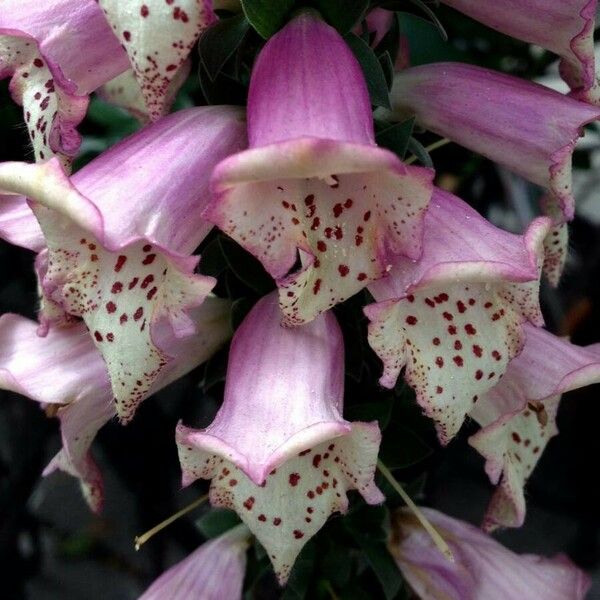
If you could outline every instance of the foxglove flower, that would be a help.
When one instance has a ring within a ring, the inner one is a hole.
[[[511,36],[542,47],[555,53],[561,57],[560,74],[572,90],[572,95],[578,99],[600,105],[600,87],[595,70],[594,45],[593,33],[597,7],[597,0],[541,0],[518,2],[511,0],[442,0],[442,2],[460,11],[494,29]]]
[[[428,416],[434,419],[441,443],[446,443],[455,435],[474,403],[501,378],[510,359],[518,354],[523,344],[522,324],[526,319],[539,325],[543,322],[538,303],[539,268],[543,259],[542,243],[549,227],[549,219],[543,218],[534,221],[524,236],[517,236],[495,228],[464,202],[448,193],[437,189],[425,219],[423,257],[417,262],[404,259],[397,260],[389,275],[368,287],[377,302],[364,308],[369,320],[369,343],[385,365],[380,382],[385,387],[393,388],[402,368],[406,367],[405,380],[416,390],[417,400]]]
[[[557,433],[555,417],[561,395],[568,391],[600,382],[600,343],[585,347],[578,347],[541,329],[526,325],[526,342],[521,354],[511,362],[501,383],[485,394],[471,412],[471,416],[483,427],[468,440],[486,459],[486,471],[493,484],[500,482],[485,516],[484,527],[489,530],[499,526],[517,527],[522,525],[525,517],[524,486],[550,438]]]
[[[140,87],[151,121],[160,118],[167,110],[171,83],[185,63],[202,30],[216,20],[211,0],[136,0],[125,2],[121,0],[98,0],[101,7],[116,36],[122,42],[130,60],[135,77]]]
[[[551,559],[531,554],[518,555],[504,547],[495,540],[472,525],[452,518],[432,509],[421,509],[451,548],[455,561],[450,563],[441,553],[407,509],[401,509],[393,522],[394,535],[389,545],[390,550],[408,583],[421,600],[503,600],[507,599],[532,600],[583,600],[591,584],[590,579],[564,556],[558,556]]]
[[[574,202],[572,194],[571,158],[574,147],[584,125],[600,118],[600,109],[572,99],[539,85],[475,66],[456,63],[438,63],[411,68],[396,74],[392,90],[392,103],[394,111],[399,114],[415,114],[419,122],[428,129],[452,140],[508,168],[526,179],[547,189],[559,206],[564,220],[572,220],[574,213]]]
[[[44,0],[3,0],[0,9],[0,79],[11,76],[10,91],[15,101],[23,107],[25,121],[32,144],[36,160],[45,160],[56,154],[66,163],[77,151],[81,139],[75,128],[86,114],[89,93],[128,68],[127,55],[112,32],[95,0]]]
[[[215,196],[204,215],[262,261],[267,271],[277,280],[285,324],[292,325],[308,322],[327,309],[344,300],[387,272],[394,256],[401,254],[414,258],[419,257],[422,216],[431,195],[431,171],[404,165],[395,155],[376,146],[369,97],[360,66],[340,35],[313,12],[302,12],[267,42],[254,65],[248,99],[248,126],[250,149],[227,159],[216,168],[213,181]],[[302,266],[295,269],[298,256]]]
[[[37,262],[45,302],[70,316],[82,317],[107,365],[120,419],[125,422],[130,420],[138,403],[170,360],[169,354],[156,343],[153,328],[160,317],[168,317],[177,337],[194,333],[194,325],[186,313],[189,308],[200,305],[214,285],[214,279],[193,273],[199,258],[190,255],[212,227],[202,219],[201,212],[208,199],[208,177],[215,163],[244,144],[244,127],[241,114],[237,109],[226,107],[205,107],[180,111],[128,138],[103,154],[69,179],[55,158],[43,164],[7,163],[0,164],[0,190],[27,196],[44,233],[47,249]],[[47,313],[41,315],[42,325],[57,317]]]
[[[249,544],[250,533],[245,525],[241,524],[202,545],[198,549],[164,573],[140,596],[139,600],[241,600],[246,566],[246,551]]]
[[[0,317],[0,389],[10,390],[28,397],[48,407],[61,421],[62,448],[45,470],[44,475],[60,469],[80,479],[84,496],[94,511],[100,511],[103,503],[102,477],[89,449],[99,429],[116,414],[110,383],[105,364],[82,322],[68,328],[52,328],[44,339],[37,336],[37,323],[16,315],[7,314]],[[143,397],[152,394],[208,359],[225,341],[229,335],[229,302],[211,297],[200,307],[193,310],[190,315],[199,333],[180,339],[175,337],[166,319],[159,320],[154,329],[155,342],[172,358]]]
[[[349,423],[342,418],[344,366],[343,339],[338,325],[332,313],[324,314],[302,328],[283,329],[276,297],[274,292],[259,301],[236,332],[231,346],[224,402],[212,424],[204,430],[196,430],[178,425],[177,439],[184,486],[199,478],[211,479],[210,498],[212,505],[234,509],[267,550],[280,582],[285,583],[296,557],[304,545],[323,525],[332,512],[347,510],[346,490],[357,489],[370,505],[384,500],[373,480],[380,437],[376,423]]]

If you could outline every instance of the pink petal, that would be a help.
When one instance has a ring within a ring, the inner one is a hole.
[[[512,170],[530,181],[546,188],[553,194],[567,220],[573,218],[574,200],[572,195],[571,156],[576,142],[584,125],[600,117],[599,109],[564,96],[542,86],[478,67],[456,63],[438,63],[408,69],[396,75],[392,93],[392,102],[395,111],[414,113],[423,126],[464,146]]]
[[[139,600],[241,600],[246,566],[246,552],[250,535],[246,526],[239,525],[224,534],[205,543],[187,557],[166,571],[140,596]]]
[[[175,3],[163,0],[137,0],[125,3],[120,0],[98,0],[116,36],[123,44],[142,92],[150,119],[155,121],[167,112],[173,96],[170,86],[195,44],[202,30],[216,20],[211,0],[179,0]]]
[[[561,394],[577,388],[600,382],[600,343],[583,348],[569,343],[541,329],[525,325],[526,342],[521,354],[511,361],[502,382],[487,393],[470,414],[483,428],[469,439],[469,443],[486,458],[486,471],[493,484],[500,482],[485,517],[484,526],[490,530],[499,526],[516,527],[522,525],[525,517],[524,486],[548,442],[557,432],[555,418]]]
[[[34,251],[39,253],[45,246],[45,241],[41,230],[37,221],[26,200],[23,196],[6,196],[0,198],[0,238],[5,240],[12,244],[20,246]]]
[[[47,268],[42,284],[45,297],[62,307],[66,313],[83,318],[108,366],[119,415],[124,423],[133,416],[136,406],[171,358],[154,340],[153,326],[161,316],[168,316],[177,335],[187,335],[195,331],[186,311],[202,302],[214,284],[213,278],[193,274],[199,258],[188,256],[211,228],[199,216],[208,195],[208,176],[213,165],[230,151],[239,148],[243,135],[243,126],[235,109],[211,107],[181,111],[125,140],[88,165],[69,180],[54,159],[40,166],[6,162],[0,166],[0,187],[35,199],[33,207],[44,232],[49,251]],[[148,176],[159,168],[162,176],[154,181]],[[190,144],[195,146],[191,161]]]
[[[492,28],[511,36],[537,45],[554,52],[562,58],[560,66],[561,75],[572,89],[572,95],[578,99],[598,104],[600,103],[600,89],[595,71],[593,31],[596,12],[597,0],[562,0],[558,3],[554,0],[531,0],[524,2],[514,2],[514,0],[441,0],[445,4],[449,5]]]
[[[281,582],[285,581],[296,557],[305,543],[319,530],[332,512],[347,510],[347,489],[357,489],[369,503],[380,503],[383,498],[373,481],[380,435],[376,424],[346,422],[341,417],[343,394],[343,350],[341,333],[332,313],[322,315],[302,328],[288,329],[282,327],[275,294],[269,294],[254,307],[234,336],[230,354],[224,403],[213,423],[207,429],[198,431],[179,425],[176,433],[184,486],[198,478],[211,479],[211,503],[234,509],[266,548]]]
[[[394,523],[397,542],[390,543],[390,549],[410,586],[422,600],[437,600],[442,598],[449,600],[505,600],[509,599],[530,600],[583,600],[591,584],[589,577],[575,566],[565,556],[557,556],[551,559],[535,555],[513,553],[473,525],[451,518],[433,509],[421,509],[449,545],[455,557],[455,562],[450,562],[440,552],[423,529],[407,509],[400,509]]]
[[[216,196],[207,209],[205,216],[257,257],[277,281],[285,324],[292,325],[308,322],[324,311],[351,296],[385,273],[396,254],[419,257],[422,216],[431,195],[431,171],[404,166],[395,155],[374,145],[373,123],[368,93],[358,63],[341,37],[312,13],[305,12],[295,18],[268,42],[260,54],[253,70],[248,101],[248,125],[250,149],[224,160],[215,170],[213,182]],[[299,255],[301,262],[300,270],[290,273]]]
[[[23,106],[25,120],[37,160],[45,160],[56,154],[67,160],[76,153],[80,143],[80,137],[75,128],[84,117],[87,107],[87,95],[100,85],[126,69],[128,59],[104,19],[101,11],[94,0],[82,0],[75,11],[72,0],[51,0],[43,2],[32,0],[4,0],[0,17],[0,78],[11,76],[10,90],[15,101]]]
[[[464,202],[448,193],[437,189],[425,219],[423,258],[416,263],[405,259],[398,259],[388,276],[368,288],[378,302],[364,308],[369,320],[369,343],[384,363],[384,372],[379,382],[386,387],[393,387],[402,369],[406,366],[405,379],[416,391],[418,401],[428,416],[434,419],[440,440],[445,444],[455,435],[474,403],[502,377],[510,359],[519,353],[523,342],[522,323],[527,320],[542,324],[537,295],[543,242],[551,221],[543,218],[534,221],[524,236],[509,234],[494,227]]]

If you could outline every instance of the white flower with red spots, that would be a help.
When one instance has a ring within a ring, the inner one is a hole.
[[[364,308],[369,320],[369,343],[383,362],[384,370],[380,383],[386,387],[393,387],[402,369],[406,368],[404,378],[416,391],[418,401],[428,416],[434,419],[440,440],[446,444],[457,432],[465,417],[482,394],[494,386],[503,375],[510,360],[520,352],[523,344],[522,324],[528,320],[539,325],[543,323],[538,302],[539,273],[543,259],[543,240],[551,223],[545,217],[534,221],[524,236],[509,234],[494,227],[462,201],[448,193],[437,190],[426,217],[422,257],[418,262],[398,259],[388,276],[371,285],[369,289],[378,302]]]
[[[200,478],[211,480],[210,497],[212,505],[234,509],[264,546],[273,564],[280,583],[285,582],[297,556],[304,545],[323,525],[331,513],[347,511],[346,491],[356,488],[370,505],[384,500],[373,480],[380,438],[379,428],[373,423],[350,423],[342,419],[344,363],[341,332],[332,313],[323,314],[305,327],[290,329],[280,326],[280,314],[275,293],[259,300],[236,333],[231,346],[224,402],[212,424],[204,430],[195,430],[179,425],[177,439],[185,486]]]
[[[181,111],[128,138],[102,155],[69,179],[55,159],[43,164],[7,163],[0,165],[0,190],[28,196],[43,233],[47,250],[37,263],[47,312],[40,316],[43,334],[52,321],[65,322],[64,315],[83,319],[107,365],[119,416],[124,423],[131,419],[139,402],[148,392],[171,358],[154,340],[153,326],[162,317],[167,317],[176,335],[180,337],[194,333],[194,325],[186,313],[189,308],[200,305],[215,283],[214,279],[193,273],[199,258],[190,255],[212,227],[200,217],[208,198],[208,178],[215,163],[244,144],[244,127],[240,110],[226,107],[206,107]]]
[[[432,191],[430,170],[405,166],[394,154],[375,145],[371,108],[367,89],[359,64],[340,35],[311,11],[298,15],[268,42],[254,64],[248,99],[248,126],[250,149],[226,159],[214,170],[213,185],[216,196],[205,212],[205,216],[257,257],[277,282],[286,325],[306,323],[385,274],[398,254],[418,259],[421,249],[422,219]]]

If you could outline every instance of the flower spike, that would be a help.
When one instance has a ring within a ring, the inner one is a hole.
[[[430,170],[405,166],[395,155],[375,145],[372,115],[367,88],[359,65],[341,36],[312,10],[299,14],[266,43],[253,68],[248,100],[248,128],[250,149],[224,160],[215,170],[213,181],[215,197],[206,210],[205,216],[257,257],[277,282],[285,325],[297,325],[308,322],[325,310],[346,299],[386,273],[394,257],[400,253],[415,259],[420,255],[421,221],[432,191]],[[294,269],[298,257],[302,265]]]
[[[555,418],[561,395],[571,390],[600,382],[600,344],[578,347],[539,328],[525,324],[526,341],[522,353],[511,362],[501,383],[485,394],[470,414],[483,428],[468,440],[486,460],[486,471],[493,484],[500,483],[488,508],[483,526],[489,531],[499,527],[518,527],[523,524],[525,516],[524,486],[550,438],[558,433]]]
[[[31,205],[44,233],[48,249],[47,264],[41,268],[43,293],[48,302],[68,315],[83,318],[107,365],[120,419],[125,423],[131,419],[138,403],[170,360],[169,355],[154,342],[154,323],[162,316],[168,317],[177,336],[193,334],[193,323],[186,313],[189,308],[201,304],[214,285],[214,279],[193,273],[199,259],[190,255],[212,227],[201,218],[201,211],[208,198],[208,177],[215,163],[244,144],[242,117],[238,110],[226,107],[203,107],[178,112],[130,137],[103,154],[69,179],[54,158],[45,164],[5,163],[0,166],[0,190],[26,196],[34,201]],[[52,317],[42,314],[42,323]],[[152,176],[158,171],[162,175],[156,179]]]
[[[437,63],[407,69],[395,75],[392,91],[393,110],[399,114],[414,113],[423,126],[440,135],[448,138],[510,169],[526,179],[547,189],[559,204],[563,220],[571,220],[574,214],[574,200],[572,194],[571,155],[584,125],[600,118],[600,109],[564,96],[543,86],[474,66],[457,63]]]
[[[542,325],[537,295],[540,270],[543,258],[542,244],[550,225],[549,219],[541,218],[534,221],[524,236],[510,234],[496,228],[460,199],[437,189],[425,219],[423,257],[417,262],[401,259],[396,262],[388,277],[372,284],[369,289],[378,302],[363,309],[369,320],[369,343],[384,363],[384,372],[379,382],[386,387],[393,388],[402,368],[406,367],[405,378],[417,394],[417,400],[428,416],[434,419],[441,442],[445,444],[455,435],[474,403],[502,377],[509,360],[520,352],[523,343],[522,324],[526,319]]]
[[[443,557],[409,511],[405,509],[398,510],[392,522],[393,536],[388,546],[404,576],[415,594],[422,600],[484,600],[518,599],[523,600],[584,600],[591,585],[589,577],[562,555],[551,558],[528,554],[517,555],[477,528],[465,522],[454,519],[435,510],[423,508],[423,512],[448,542],[456,559],[452,564]]]
[[[109,380],[104,362],[82,323],[66,328],[52,328],[44,339],[36,335],[37,324],[18,315],[7,314],[0,317],[0,389],[10,390],[28,397],[42,404],[55,406],[61,423],[62,448],[45,469],[45,475],[59,469],[79,478],[84,496],[93,511],[100,512],[103,502],[102,477],[89,451],[98,430],[116,414]],[[172,358],[144,397],[156,392],[209,358],[229,337],[229,302],[211,297],[199,308],[192,310],[191,317],[198,331],[196,335],[177,340],[165,318],[155,328],[155,340]]]
[[[302,328],[287,329],[280,325],[280,313],[275,292],[259,301],[236,332],[231,347],[224,403],[212,424],[204,430],[195,430],[179,425],[177,431],[177,441],[183,473],[183,485],[188,485],[198,478],[211,479],[210,496],[211,504],[234,509],[265,547],[280,581],[284,583],[301,548],[323,525],[332,512],[347,510],[346,490],[357,489],[369,504],[382,502],[383,497],[373,481],[380,437],[377,425],[373,423],[349,423],[341,417],[343,397],[343,345],[340,328],[331,313],[324,314]]]
[[[594,43],[594,25],[597,8],[597,0],[541,0],[517,2],[510,0],[442,0],[442,2],[460,11],[494,29],[511,36],[542,47],[561,56],[560,74],[572,90],[572,94],[575,98],[598,105],[600,104],[600,86],[595,70]]]

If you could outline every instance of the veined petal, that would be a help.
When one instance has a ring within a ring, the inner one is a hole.
[[[560,71],[563,78],[572,89],[572,95],[576,98],[596,104],[600,104],[600,88],[595,70],[594,47],[593,35],[597,4],[597,0],[561,0],[560,4],[552,0],[539,0],[524,2],[516,2],[509,0],[442,0],[442,2],[501,32],[552,51],[561,57]]]
[[[0,388],[14,391],[44,404],[52,404],[58,408],[52,411],[61,421],[62,448],[45,469],[45,475],[59,469],[79,478],[84,495],[93,510],[97,512],[102,508],[102,477],[89,451],[92,442],[100,428],[116,414],[110,383],[102,357],[95,347],[83,323],[64,328],[52,328],[45,338],[37,336],[37,323],[15,315],[5,315],[0,318]],[[199,333],[182,339],[175,338],[169,325],[164,319],[157,323],[155,334],[157,341],[173,358],[144,397],[156,392],[209,358],[225,341],[229,335],[229,302],[211,297],[200,307],[192,311],[190,315]]]
[[[329,312],[301,328],[288,329],[281,327],[276,295],[272,293],[258,302],[234,336],[230,354],[224,403],[213,423],[207,429],[198,431],[179,425],[176,433],[184,486],[199,478],[211,479],[211,503],[234,509],[266,548],[281,582],[285,581],[297,555],[303,546],[321,527],[332,512],[347,510],[347,489],[358,489],[368,503],[379,503],[383,498],[373,481],[380,435],[376,424],[349,423],[341,417],[343,394],[343,349],[341,333],[333,315]]]
[[[44,164],[5,163],[0,166],[0,187],[13,193],[20,193],[34,200],[32,206],[44,232],[48,249],[48,265],[42,283],[44,295],[71,315],[83,318],[107,364],[120,418],[124,423],[132,417],[136,407],[171,358],[155,341],[152,327],[161,316],[168,317],[177,336],[194,333],[193,323],[185,312],[201,303],[215,284],[212,278],[193,274],[199,258],[188,256],[211,228],[199,215],[208,196],[208,176],[214,164],[243,143],[243,126],[239,112],[230,108],[210,107],[181,111],[125,140],[88,165],[69,180],[54,159]],[[155,182],[149,177],[158,168],[162,176]],[[132,196],[136,199],[134,203],[123,201]],[[190,147],[195,150],[190,160]]]
[[[455,561],[451,562],[441,553],[407,509],[398,511],[393,522],[394,535],[388,547],[409,584],[421,600],[501,600],[505,599],[534,600],[583,600],[591,584],[589,577],[562,555],[551,558],[527,554],[517,555],[474,526],[447,516],[435,510],[423,508],[423,512],[451,548]]]
[[[600,109],[564,96],[543,86],[474,66],[457,63],[438,63],[411,68],[396,74],[392,91],[392,104],[397,113],[414,113],[423,126],[464,146],[508,168],[534,183],[547,188],[559,204],[565,220],[572,219],[574,212],[574,200],[572,195],[571,156],[584,124],[600,118]]]
[[[226,159],[215,169],[213,180],[215,196],[204,215],[258,258],[277,281],[286,325],[302,324],[361,290],[370,282],[385,274],[397,253],[416,258],[420,255],[421,221],[432,191],[430,170],[404,166],[395,155],[374,145],[373,123],[367,90],[357,61],[338,33],[309,11],[296,17],[266,43],[253,69],[248,101],[248,125],[250,149]],[[301,267],[291,274],[299,254]]]
[[[493,484],[500,482],[486,514],[484,525],[489,531],[499,526],[516,527],[522,525],[525,517],[524,486],[550,438],[557,433],[555,418],[561,394],[577,388],[600,382],[600,343],[585,347],[578,347],[543,330],[529,325],[525,325],[526,342],[521,354],[510,362],[503,382],[486,393],[470,414],[483,428],[469,439],[469,443],[486,458],[486,471]]]
[[[75,6],[71,0],[51,0],[44,2],[29,0],[7,0],[2,3],[0,18],[0,78],[11,76],[10,90],[15,101],[23,106],[26,125],[37,160],[45,160],[57,153],[66,163],[79,147],[80,137],[75,128],[84,117],[87,107],[87,94],[127,68],[127,57],[105,20],[95,0],[83,0]]]
[[[428,416],[434,419],[440,440],[445,444],[455,435],[473,404],[503,376],[509,360],[520,352],[523,342],[522,323],[528,319],[539,325],[543,322],[537,298],[540,271],[543,258],[543,241],[550,226],[550,219],[542,218],[534,221],[524,236],[507,233],[494,227],[463,201],[446,192],[437,189],[425,219],[423,257],[417,262],[401,259],[397,260],[389,275],[368,287],[378,302],[363,309],[369,320],[369,343],[384,363],[384,372],[379,382],[386,387],[393,387],[402,369],[406,366],[405,379],[415,389],[418,401]]]
[[[0,238],[5,240],[12,244],[20,246],[34,251],[39,253],[45,246],[44,236],[34,215],[23,196],[7,196],[5,197],[0,197]]]
[[[241,524],[221,535],[205,543],[187,557],[166,571],[140,596],[139,600],[198,600],[241,600],[246,566],[246,551],[249,544],[250,533],[245,525]]]
[[[177,0],[177,2],[161,0],[143,0],[128,2],[117,0],[98,0],[116,36],[123,44],[142,92],[150,119],[157,120],[168,110],[173,94],[170,83],[177,77],[177,72],[185,62],[201,31],[216,20],[211,0]]]

